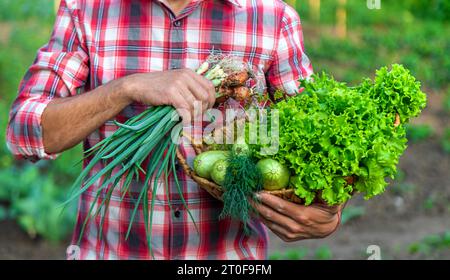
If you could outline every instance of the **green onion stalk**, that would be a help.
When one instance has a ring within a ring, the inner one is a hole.
[[[157,106],[150,107],[140,114],[131,118],[124,123],[114,122],[119,127],[112,135],[104,139],[85,152],[85,158],[92,158],[72,186],[69,198],[64,204],[64,206],[77,198],[100,180],[100,184],[96,190],[96,196],[81,227],[78,243],[80,242],[89,220],[101,215],[99,234],[100,238],[103,238],[102,230],[112,193],[122,180],[120,202],[124,199],[129,190],[131,183],[135,180],[139,182],[141,173],[146,175],[142,183],[142,188],[134,202],[134,208],[130,218],[126,238],[128,238],[139,207],[142,203],[142,208],[145,226],[147,241],[152,257],[154,257],[151,245],[153,213],[156,192],[160,182],[163,181],[167,192],[169,174],[172,174],[177,190],[186,209],[187,205],[184,199],[180,183],[176,171],[176,153],[182,133],[181,119],[173,106]],[[223,83],[229,74],[231,69],[238,71],[243,71],[229,66],[229,59],[219,59],[213,55],[195,71],[214,83],[217,88]],[[105,165],[99,172],[90,173],[97,164]],[[149,206],[148,191],[151,186],[152,198]],[[191,213],[188,208],[188,213],[197,228]],[[102,198],[99,205],[95,207],[98,198]],[[147,158],[148,160],[145,170],[143,163]],[[168,206],[172,207],[170,201]]]

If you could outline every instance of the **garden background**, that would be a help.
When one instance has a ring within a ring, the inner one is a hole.
[[[404,63],[422,83],[429,100],[426,111],[408,127],[409,147],[401,160],[399,176],[392,181],[385,194],[367,202],[358,196],[351,200],[344,212],[342,227],[336,234],[326,239],[302,241],[291,244],[285,243],[273,236],[270,251],[271,259],[365,259],[369,257],[368,248],[371,244],[379,247],[383,259],[450,259],[450,11],[450,0],[369,0],[288,0],[302,16],[306,49],[316,71],[326,70],[334,74],[336,78],[350,83],[357,82],[364,76],[372,76],[376,68],[394,63]],[[37,49],[48,41],[55,16],[55,0],[0,0],[0,247],[0,259],[63,259],[74,223],[76,205],[70,206],[62,215],[58,206],[66,197],[66,191],[80,171],[80,167],[73,164],[81,158],[81,148],[77,147],[63,154],[58,160],[51,162],[42,161],[36,164],[15,161],[8,152],[4,142],[9,108],[17,93],[18,83],[33,60]]]

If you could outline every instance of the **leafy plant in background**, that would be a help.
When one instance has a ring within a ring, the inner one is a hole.
[[[406,174],[403,170],[399,169],[393,180],[393,185],[391,189],[392,193],[398,196],[403,196],[416,190],[417,186],[411,183],[407,182],[405,182]]]
[[[365,213],[365,208],[362,206],[347,206],[343,211],[342,213],[341,224],[345,224],[352,220],[356,219],[363,216]]]
[[[52,241],[58,241],[67,237],[73,227],[75,215],[75,205],[71,205],[64,213],[58,207],[65,200],[68,187],[80,171],[80,166],[73,166],[81,157],[81,150],[79,146],[65,153],[58,160],[50,162],[44,161],[34,165],[21,162],[16,162],[7,150],[3,141],[0,147],[0,220],[13,219],[31,236],[40,236]],[[20,0],[1,0],[0,5],[0,65],[0,128],[0,139],[5,139],[5,129],[7,124],[10,105],[16,96],[18,85],[26,70],[34,59],[37,49],[48,41],[54,19],[53,0],[40,0],[37,6],[36,1]]]
[[[295,248],[286,250],[285,252],[281,252],[277,251],[278,252],[273,252],[269,257],[270,260],[301,260],[305,259],[308,255],[309,253],[309,249],[304,247],[298,247],[300,248]]]
[[[297,249],[291,249],[286,251],[284,255],[284,259],[289,260],[301,260],[305,258],[308,254],[309,250],[306,248],[299,248]]]
[[[428,197],[427,197],[423,203],[423,208],[426,210],[430,210],[434,208],[436,204],[436,197],[432,195]]]
[[[410,244],[408,250],[410,254],[417,254],[426,256],[434,253],[438,253],[443,250],[450,250],[450,231],[447,231],[441,234],[433,234],[425,236],[422,240],[415,242]]]
[[[315,254],[315,259],[320,260],[328,260],[332,259],[333,255],[331,249],[327,246],[320,246],[320,247],[316,249]]]
[[[429,87],[440,89],[446,86],[450,77],[450,56],[447,55],[450,49],[450,37],[441,35],[450,33],[450,28],[448,24],[443,24],[441,18],[430,16],[437,11],[436,7],[443,6],[443,4],[429,5],[429,1],[414,1],[421,4],[412,5],[407,1],[387,1],[382,1],[383,9],[378,11],[367,9],[365,4],[358,1],[347,1],[348,22],[349,36],[344,40],[335,37],[332,32],[308,32],[308,5],[301,5],[297,0],[300,15],[304,17],[306,49],[313,63],[316,72],[321,71],[336,73],[336,78],[353,83],[358,82],[358,77],[370,75],[371,69],[395,62],[403,64],[413,72],[415,76]],[[332,3],[321,6],[321,15],[320,22],[323,29],[335,24],[336,5]],[[426,15],[418,12],[417,6],[426,6]],[[414,23],[415,29],[408,28]]]
[[[447,91],[445,96],[444,97],[444,108],[448,114],[449,112],[450,114],[450,87]]]
[[[445,21],[450,21],[450,1],[446,0],[430,0],[426,1],[422,0],[411,0],[409,1],[405,1],[408,5],[410,9],[415,15],[431,19],[435,19]]]
[[[391,189],[392,193],[399,196],[403,196],[407,194],[408,193],[414,192],[417,188],[417,186],[411,183],[403,182],[399,183],[395,183],[393,187]]]
[[[418,125],[408,124],[406,127],[406,131],[408,140],[412,142],[419,142],[425,140],[433,135],[434,132],[432,127],[429,125],[423,124],[425,125]]]
[[[281,260],[283,256],[282,253],[277,251],[278,252],[273,252],[269,255],[268,259],[271,260]]]
[[[3,205],[0,217],[4,219],[8,218],[17,220],[20,226],[32,237],[39,235],[51,241],[59,241],[65,238],[72,229],[76,208],[74,204],[71,205],[62,213],[60,206],[65,199],[66,192],[63,188],[56,186],[53,176],[43,175],[40,173],[39,169],[33,166],[27,165],[22,168],[15,167],[0,170],[0,201]]]
[[[309,250],[308,248],[304,247],[289,249],[283,252],[278,251],[272,253],[269,257],[270,260],[301,260],[308,259],[323,260],[327,260],[332,259],[333,255],[332,251],[329,246],[323,245],[314,250]]]
[[[450,127],[449,127],[445,129],[443,136],[441,140],[442,147],[443,149],[446,153],[450,153]]]
[[[37,4],[38,1],[20,0],[2,0],[0,3],[0,20],[5,21],[16,21],[19,17],[19,19],[23,19],[38,18],[42,22],[46,22],[51,23],[54,17],[53,8],[54,0],[39,0],[39,3]]]

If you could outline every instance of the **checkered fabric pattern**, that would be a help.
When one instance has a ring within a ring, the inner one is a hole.
[[[7,146],[18,157],[34,160],[53,159],[58,155],[46,153],[43,146],[41,122],[41,116],[48,103],[57,98],[65,98],[79,94],[89,94],[89,91],[118,78],[140,72],[149,72],[180,68],[197,68],[207,57],[212,49],[234,54],[250,64],[260,75],[269,89],[280,88],[294,94],[299,78],[309,76],[312,72],[312,67],[304,51],[301,22],[295,10],[279,0],[193,0],[179,15],[175,15],[164,2],[157,0],[62,0],[50,42],[39,50],[36,59],[21,83],[18,96],[12,107],[7,134]],[[166,186],[161,182],[156,195],[156,203],[154,211],[152,248],[156,259],[266,259],[268,239],[267,232],[261,223],[255,220],[251,225],[253,232],[250,236],[244,235],[242,223],[228,219],[218,220],[222,204],[211,197],[181,171],[177,170],[181,179],[184,197],[198,227],[198,233],[184,208],[172,180]],[[120,202],[120,194],[114,191],[103,227],[102,236],[99,236],[100,218],[90,219],[80,243],[82,259],[147,259],[151,257],[147,244],[142,213],[137,216],[129,238],[124,239],[134,205],[134,199],[141,187],[138,182],[133,182],[132,192]],[[95,186],[81,196],[74,239],[78,240],[80,229],[91,204],[98,204],[101,198],[95,199]],[[84,148],[88,149],[118,129],[112,121],[108,121],[89,136],[84,142]],[[123,110],[115,119],[122,122],[144,110],[145,105],[133,104]],[[184,145],[184,152],[190,162],[195,152],[189,145]],[[98,163],[93,172],[100,170],[103,166]],[[172,210],[168,204],[169,198],[173,206]]]

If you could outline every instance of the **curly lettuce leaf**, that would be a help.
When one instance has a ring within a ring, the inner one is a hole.
[[[387,184],[384,178],[395,176],[399,159],[406,148],[406,135],[404,125],[394,126],[395,114],[399,114],[403,124],[412,117],[417,116],[426,104],[426,96],[420,89],[420,85],[406,68],[400,65],[393,65],[390,71],[386,66],[377,71],[375,80],[365,79],[358,86],[350,87],[326,74],[315,75],[310,79],[301,81],[302,93],[272,105],[271,109],[279,110],[279,151],[271,157],[286,165],[296,175],[291,184],[296,194],[308,204],[319,198],[331,205],[340,204],[348,200],[355,190],[364,194],[366,200],[384,192]],[[257,153],[264,145],[259,144],[251,146],[257,156],[263,158],[268,156]],[[347,184],[345,177],[356,176],[357,180],[353,186]]]

